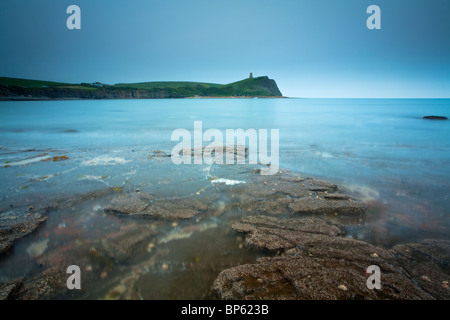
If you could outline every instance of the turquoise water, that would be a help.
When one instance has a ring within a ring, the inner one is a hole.
[[[327,179],[345,187],[351,193],[369,203],[368,226],[377,235],[372,240],[388,246],[399,242],[429,238],[448,238],[449,231],[450,157],[450,121],[431,121],[421,119],[426,115],[440,115],[450,117],[450,99],[182,99],[177,100],[133,100],[0,102],[0,164],[12,166],[0,169],[3,184],[0,187],[0,201],[5,203],[30,197],[38,190],[42,193],[64,192],[68,194],[92,189],[106,181],[79,179],[80,175],[99,176],[99,170],[86,166],[86,161],[104,156],[123,159],[124,163],[118,166],[104,165],[101,175],[108,175],[108,185],[121,185],[127,179],[124,174],[133,172],[149,151],[156,150],[170,151],[176,143],[170,140],[173,129],[184,128],[192,132],[195,120],[203,121],[203,129],[276,129],[280,129],[280,167],[311,176]],[[17,161],[37,159],[41,155],[49,152],[53,155],[68,155],[72,162],[54,162],[51,167],[39,162],[17,165]],[[134,177],[136,183],[151,176]],[[152,172],[148,175],[165,175],[162,171]],[[52,179],[41,179],[48,176]]]

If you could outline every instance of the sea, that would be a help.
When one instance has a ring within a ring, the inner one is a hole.
[[[55,197],[69,197],[109,187],[119,187],[126,191],[145,190],[159,197],[195,197],[205,187],[208,164],[174,164],[170,161],[159,161],[158,152],[169,154],[178,142],[171,139],[175,129],[184,129],[194,134],[194,122],[201,121],[203,130],[218,129],[225,135],[227,129],[260,130],[267,129],[269,145],[278,143],[279,168],[305,176],[333,182],[343,191],[365,202],[368,207],[365,220],[357,226],[353,237],[387,248],[400,243],[416,242],[426,239],[450,239],[450,121],[422,119],[431,115],[450,117],[450,99],[231,99],[88,100],[42,101],[0,101],[0,207],[6,216],[9,208],[46,201]],[[168,253],[150,263],[143,258],[117,263],[119,267],[100,270],[95,288],[83,297],[88,299],[124,297],[126,284],[131,281],[142,299],[207,298],[212,281],[224,267],[255,261],[259,254],[242,246],[241,241],[219,217],[206,217],[199,224],[197,233],[187,232],[183,222],[149,222],[164,234],[144,247],[149,254],[158,243],[164,244]],[[106,216],[101,209],[104,204],[90,203],[75,209],[49,212],[47,223],[31,235],[17,240],[13,251],[0,257],[0,282],[35,273],[42,258],[73,242],[80,243],[104,236],[115,228],[123,228],[123,224],[136,224],[136,220]],[[223,178],[231,182],[242,167],[227,165]],[[279,129],[279,141],[271,140],[270,129]],[[201,266],[196,274],[188,263]],[[225,244],[237,249],[229,254]],[[96,267],[84,266],[88,272],[94,272]],[[223,231],[223,237],[217,240],[219,228]],[[188,248],[184,239],[189,237],[192,241]],[[152,273],[153,267],[166,275]]]

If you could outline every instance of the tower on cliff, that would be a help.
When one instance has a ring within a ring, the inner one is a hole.
[[[250,73],[249,78],[252,79],[253,77],[253,73]]]

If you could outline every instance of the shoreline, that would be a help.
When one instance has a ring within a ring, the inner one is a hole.
[[[290,99],[290,97],[280,96],[250,96],[246,97],[226,96],[209,96],[207,97],[191,97],[169,98],[118,98],[93,99],[73,98],[69,97],[65,98],[54,98],[38,97],[34,98],[32,97],[28,98],[24,97],[19,97],[15,98],[11,97],[0,97],[0,101],[84,101],[107,100],[169,100],[192,99]]]

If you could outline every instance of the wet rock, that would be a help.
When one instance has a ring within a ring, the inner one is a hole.
[[[16,294],[14,298],[20,300],[41,300],[62,298],[62,297],[66,298],[80,296],[84,290],[69,290],[66,285],[67,279],[69,275],[66,272],[68,266],[62,265],[57,265],[55,266],[51,266],[47,269],[32,278],[26,280]]]
[[[277,199],[260,200],[262,201],[254,202],[249,204],[245,204],[241,203],[241,207],[247,211],[252,213],[256,213],[276,215],[285,215],[290,214],[289,207],[288,209],[288,204],[292,202],[293,200],[289,198],[275,198]]]
[[[122,195],[124,196],[119,196],[112,199],[109,207],[104,210],[108,213],[132,215],[142,213],[149,205],[149,203],[140,199],[140,198],[129,195]]]
[[[360,201],[348,198],[348,199],[343,198],[337,199],[333,198],[329,199],[317,197],[318,198],[310,198],[306,198],[296,199],[291,203],[289,204],[289,208],[293,213],[298,214],[302,214],[306,213],[313,214],[320,213],[327,214],[331,214],[336,213],[340,215],[360,215],[365,213],[367,208],[366,208],[365,204]]]
[[[47,219],[47,210],[36,210],[32,210],[28,209],[13,209],[7,212],[0,213],[0,254],[12,247],[14,241],[35,231],[39,226],[42,223]]]
[[[68,157],[63,155],[64,156],[55,156],[52,158],[53,162],[55,162],[69,160],[69,158]]]
[[[393,248],[398,254],[398,258],[401,264],[409,276],[420,285],[423,289],[439,299],[450,300],[450,289],[442,284],[450,278],[450,241],[438,240],[425,240],[419,243],[397,245]]]
[[[239,204],[242,209],[251,213],[257,213],[277,215],[290,214],[328,214],[351,215],[361,215],[365,213],[367,208],[365,204],[345,194],[339,193],[336,185],[328,182],[308,178],[304,178],[288,173],[282,176],[276,175],[271,177],[255,175],[246,185],[238,187],[233,195],[239,202]]]
[[[265,250],[284,252],[282,256],[259,258],[257,263],[237,266],[223,271],[213,284],[212,291],[215,296],[222,299],[448,299],[449,289],[441,284],[449,278],[449,263],[450,241],[425,241],[419,244],[397,246],[390,250],[377,247],[365,242],[339,236],[340,228],[317,218],[293,218],[279,219],[274,217],[250,216],[232,225],[233,230],[246,234],[246,244]],[[366,268],[372,265],[380,266],[381,273],[381,289],[368,290]]]
[[[153,202],[151,206],[148,207],[146,211],[146,215],[167,219],[189,219],[200,213],[201,211],[205,211],[208,209],[208,205],[199,200],[187,199],[178,199],[173,200],[161,200]]]
[[[310,193],[308,189],[309,185],[309,181],[295,176],[285,176],[275,175],[268,177],[255,174],[249,182],[239,189],[245,189],[246,196],[251,196],[258,200],[273,195],[297,197],[304,197],[309,195]]]
[[[148,157],[150,159],[155,159],[153,158],[159,159],[167,157],[171,157],[171,154],[160,150],[155,150],[151,152]]]
[[[221,150],[223,157],[223,163],[226,163],[226,158],[231,156],[236,161],[235,157],[244,159],[244,158],[248,157],[248,148],[243,145],[239,145],[235,146],[223,146]],[[215,148],[211,149],[207,147],[201,147],[197,148],[184,149],[180,150],[180,155],[184,154],[185,155],[190,155],[193,157],[199,154],[199,155],[208,156],[205,154],[205,150],[210,153],[212,157],[216,156],[215,152],[216,150]],[[220,149],[220,147],[217,148]]]
[[[327,191],[332,192],[338,190],[337,185],[334,184],[326,181],[311,179],[312,178],[308,178],[306,179],[310,182],[310,186],[308,188],[309,190],[314,191]]]
[[[448,118],[443,116],[424,116],[423,119],[430,120],[448,120]]]
[[[7,251],[8,250],[13,246],[13,242],[9,241],[0,240],[0,254]]]
[[[201,201],[193,199],[184,198],[170,199],[161,199],[150,201],[145,201],[137,195],[122,195],[124,196],[117,197],[112,200],[110,204],[105,210],[106,213],[115,214],[124,214],[132,216],[141,216],[159,218],[172,220],[183,219],[190,219],[200,212],[208,209],[208,205]]]
[[[348,195],[336,193],[329,193],[331,194],[326,193],[324,194],[319,194],[326,200],[350,200],[350,197]]]
[[[0,301],[3,300],[9,300],[14,299],[16,294],[21,287],[24,281],[24,278],[20,278],[13,281],[6,283],[0,283]]]
[[[132,255],[135,251],[138,246],[151,236],[156,234],[157,232],[147,226],[139,226],[135,228],[130,230],[125,230],[115,234],[109,235],[104,239],[102,239],[102,248],[97,255],[98,256],[103,254],[117,262],[122,262],[128,260]]]
[[[341,299],[432,299],[433,297],[423,290],[414,282],[389,263],[382,261],[373,261],[370,255],[366,245],[359,246],[356,240],[347,239],[345,245],[352,246],[354,241],[356,245],[351,251],[354,255],[340,251],[341,258],[334,255],[336,249],[326,250],[328,245],[331,249],[333,244],[323,240],[318,244],[322,249],[311,256],[302,250],[292,249],[286,257],[259,258],[256,264],[238,266],[224,271],[220,274],[213,286],[213,291],[215,295],[223,299]],[[382,276],[382,290],[371,290],[367,288],[366,283],[368,277],[365,273],[365,268],[376,263],[381,268]],[[264,283],[256,282],[257,278],[262,278]],[[341,290],[339,286],[345,286],[347,290]]]
[[[312,241],[319,242],[322,235],[334,236],[341,233],[340,229],[336,226],[329,224],[322,220],[309,218],[305,219],[281,219],[273,217],[263,216],[250,216],[242,219],[240,223],[236,223],[232,225],[232,229],[237,232],[246,233],[246,244],[255,247],[274,251],[282,249],[287,249],[295,247],[299,245],[304,245]]]

